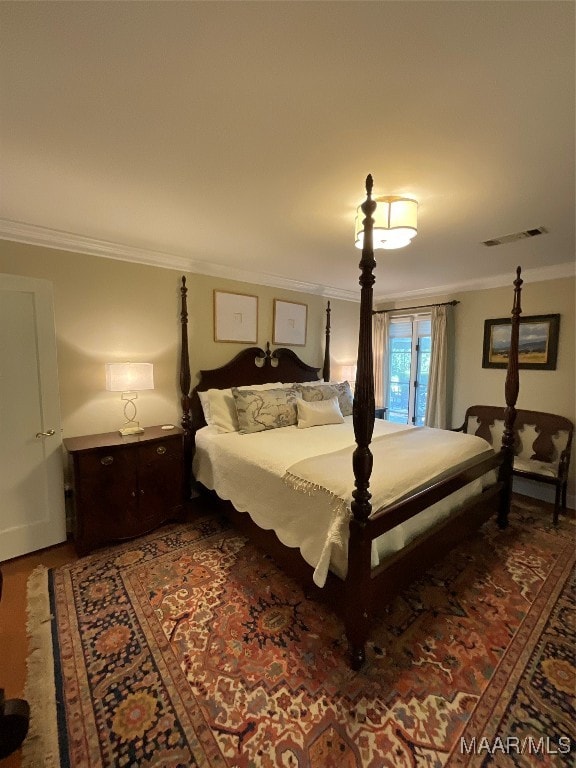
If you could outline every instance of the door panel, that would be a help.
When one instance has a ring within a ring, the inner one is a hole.
[[[61,436],[52,291],[51,284],[46,281],[0,274],[0,561],[21,555],[63,541],[66,537]]]

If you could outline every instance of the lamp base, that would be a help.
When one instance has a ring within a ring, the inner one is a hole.
[[[137,426],[130,427],[125,427],[120,429],[119,432],[120,435],[125,436],[135,435],[144,433],[144,428]]]

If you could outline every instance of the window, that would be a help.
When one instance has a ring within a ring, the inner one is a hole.
[[[431,346],[431,315],[414,315],[391,318],[389,326],[388,347],[388,369],[385,374],[387,398],[386,407],[386,420],[397,423],[410,423],[420,426],[424,426],[428,388]]]

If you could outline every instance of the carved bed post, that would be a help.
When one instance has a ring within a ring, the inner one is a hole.
[[[331,310],[330,305],[330,301],[328,301],[326,311],[325,340],[325,347],[323,369],[322,373],[324,381],[330,381],[330,316]]]
[[[500,468],[499,479],[505,484],[499,507],[497,520],[500,528],[506,528],[508,524],[508,517],[511,501],[515,442],[514,427],[517,412],[515,407],[519,391],[519,378],[518,355],[520,315],[522,311],[521,306],[521,287],[523,283],[521,276],[521,268],[519,265],[514,283],[514,297],[511,322],[511,337],[505,386],[505,393],[506,407],[504,413],[504,430],[502,440],[501,450],[504,455],[504,461]]]
[[[192,480],[192,467],[193,437],[191,415],[191,403],[190,394],[191,380],[189,360],[187,295],[186,279],[183,275],[181,287],[181,341],[180,374],[179,379],[181,395],[182,415],[181,424],[184,431],[184,493],[187,501],[191,498]]]
[[[365,644],[369,633],[371,606],[371,541],[366,532],[366,524],[372,510],[371,495],[369,489],[373,458],[370,446],[374,427],[375,407],[373,370],[372,325],[373,287],[375,279],[373,272],[376,265],[373,250],[373,214],[377,206],[371,197],[373,185],[372,175],[368,175],[366,182],[367,199],[362,205],[364,232],[362,255],[359,266],[361,271],[359,282],[361,286],[360,318],[356,382],[353,406],[353,421],[356,446],[353,455],[353,467],[355,482],[351,507],[353,515],[350,525],[349,558],[346,585],[346,631],[351,653],[353,669],[359,669],[365,661]]]

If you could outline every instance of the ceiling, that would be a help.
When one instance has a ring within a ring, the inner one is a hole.
[[[574,274],[575,244],[575,3],[541,1],[312,2],[6,2],[0,3],[1,146],[0,163],[0,237],[348,298],[357,297],[359,252],[353,246],[354,209],[364,198],[364,177],[372,172],[375,195],[408,194],[419,200],[419,234],[405,250],[377,252],[375,298],[426,295],[511,282],[517,263],[535,280]],[[549,233],[489,248],[481,241],[543,226]]]

